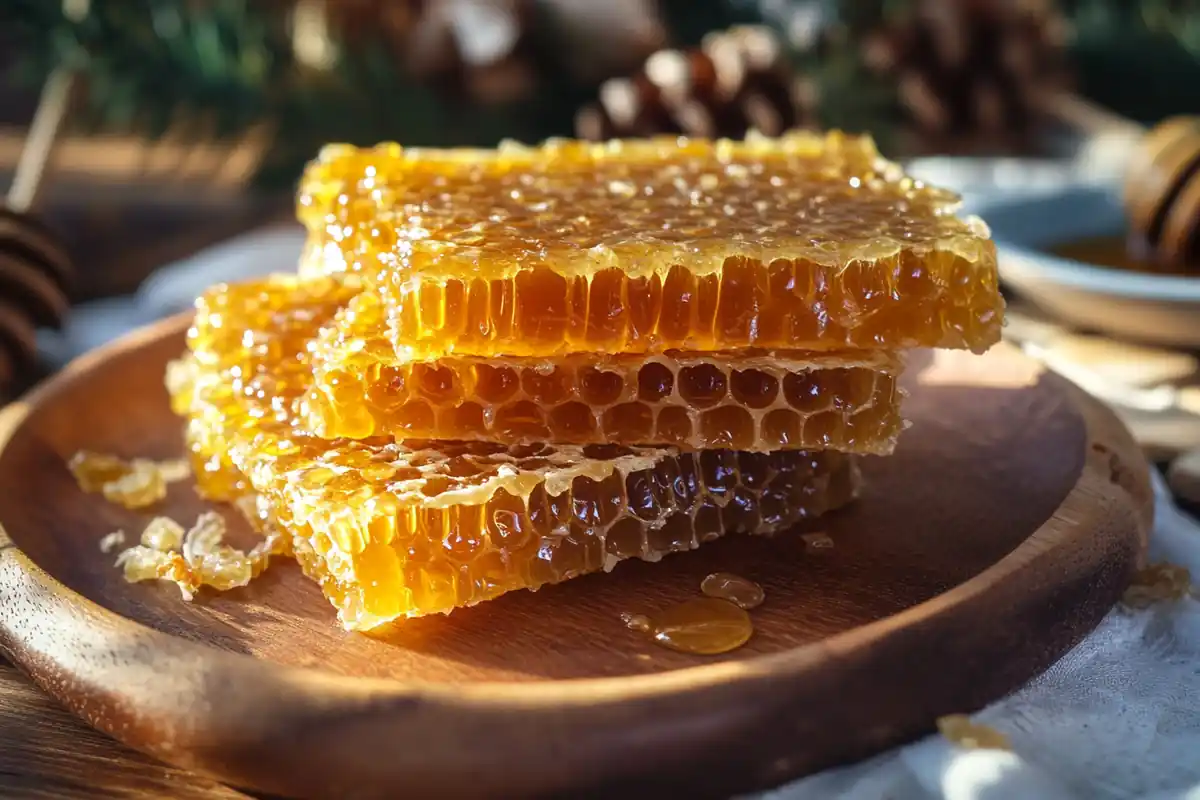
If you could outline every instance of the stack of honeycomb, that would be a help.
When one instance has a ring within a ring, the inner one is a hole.
[[[667,139],[589,144],[565,141],[484,151],[327,147],[302,178],[298,206],[309,239],[298,275],[216,287],[200,299],[186,354],[167,374],[176,410],[187,419],[187,437],[202,491],[216,500],[253,499],[263,519],[285,531],[305,572],[319,582],[347,627],[365,629],[399,617],[439,612],[615,566],[629,556],[652,560],[731,532],[774,533],[851,501],[858,491],[858,455],[888,455],[903,427],[897,383],[906,349],[923,346],[984,350],[998,340],[1002,319],[993,246],[981,224],[953,216],[956,197],[913,181],[879,156],[870,140],[834,133],[732,142]]]

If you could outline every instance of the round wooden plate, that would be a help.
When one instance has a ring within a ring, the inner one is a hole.
[[[125,511],[78,491],[64,463],[78,449],[161,458],[180,454],[181,425],[169,412],[161,380],[165,362],[182,350],[184,321],[176,318],[84,359],[6,412],[0,433],[0,635],[5,651],[44,687],[87,720],[137,748],[242,786],[283,794],[322,797],[514,797],[659,790],[709,797],[773,786],[811,771],[856,759],[926,733],[940,714],[978,710],[1044,669],[1089,631],[1118,598],[1143,554],[1153,511],[1147,466],[1126,432],[1109,413],[1008,346],[985,355],[923,353],[909,368],[907,414],[913,421],[894,457],[865,461],[866,489],[857,504],[820,522],[835,546],[809,553],[801,536],[728,538],[657,564],[633,563],[534,593],[521,592],[445,617],[413,620],[372,636],[344,633],[320,593],[289,563],[279,563],[245,589],[182,603],[173,585],[127,585],[97,543],[111,530],[138,531],[149,515]],[[746,647],[719,658],[668,652],[622,625],[620,611],[643,612],[697,594],[702,577],[720,568],[763,584],[768,601],[752,614],[757,631]],[[159,512],[187,522],[207,505],[180,483]]]

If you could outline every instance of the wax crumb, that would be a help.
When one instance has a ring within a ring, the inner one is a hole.
[[[1145,609],[1159,602],[1178,600],[1187,596],[1191,589],[1191,581],[1189,569],[1181,566],[1163,562],[1149,565],[1138,571],[1122,598],[1123,605],[1135,609]]]
[[[994,728],[983,724],[974,722],[966,715],[956,714],[940,717],[937,721],[937,727],[942,736],[954,744],[969,749],[1011,750],[1011,743],[1006,735]]]

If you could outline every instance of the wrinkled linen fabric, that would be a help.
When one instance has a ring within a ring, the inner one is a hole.
[[[1013,752],[963,749],[936,735],[854,765],[820,773],[758,797],[762,800],[817,800],[827,798],[850,800],[967,800],[1136,798],[1143,800],[1200,800],[1200,604],[1194,588],[1191,596],[1135,612],[1119,606],[1110,612],[1097,629],[1051,668],[1009,697],[971,716],[1010,737]],[[1176,563],[1200,577],[1200,525],[1175,507],[1160,476],[1155,473],[1156,517],[1149,560]]]

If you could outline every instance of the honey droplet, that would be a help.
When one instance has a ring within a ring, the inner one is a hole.
[[[984,749],[1011,750],[1011,742],[1005,734],[990,726],[975,722],[965,715],[955,714],[938,718],[936,722],[941,735],[951,742],[967,749]]]
[[[802,534],[802,537],[807,551],[812,552],[830,549],[834,547],[834,540],[824,532]]]
[[[765,593],[761,586],[754,582],[731,573],[719,572],[711,574],[704,578],[701,584],[701,591],[706,596],[728,601],[733,603],[742,609],[752,609],[762,604],[765,598]]]
[[[650,620],[647,616],[640,614],[635,614],[628,612],[622,612],[620,616],[623,622],[628,629],[639,632],[647,633],[652,630],[652,625]]]
[[[685,653],[707,655],[729,652],[745,644],[753,633],[752,621],[746,611],[725,600],[705,597],[685,601],[657,612],[648,618],[649,632],[658,644]]]

